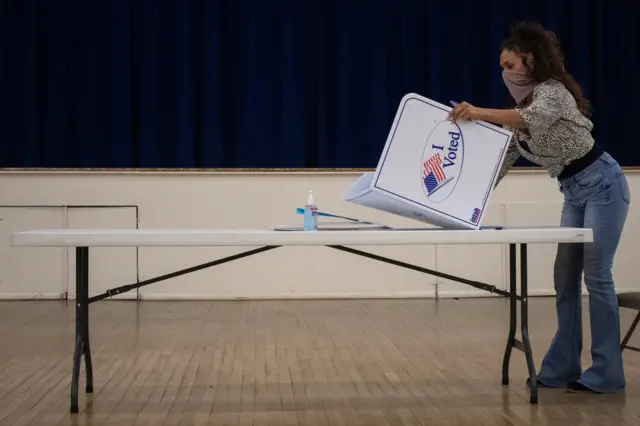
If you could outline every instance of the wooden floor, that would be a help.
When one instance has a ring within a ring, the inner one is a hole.
[[[0,425],[134,424],[201,425],[514,425],[524,424],[575,425],[640,425],[640,353],[624,351],[628,388],[625,393],[616,395],[571,394],[563,390],[540,389],[540,405],[530,407],[525,383],[526,371],[523,353],[513,353],[510,386],[501,387],[500,370],[507,335],[508,305],[503,299],[469,299],[457,300],[182,302],[132,302],[104,301],[91,306],[91,337],[94,366],[95,394],[87,396],[84,391],[84,368],[81,373],[80,414],[68,413],[74,330],[74,304],[56,301],[0,302]],[[531,300],[531,336],[537,368],[556,324],[552,299],[545,298]],[[589,365],[589,327],[585,316],[585,366]],[[623,329],[629,326],[633,314],[623,309]]]

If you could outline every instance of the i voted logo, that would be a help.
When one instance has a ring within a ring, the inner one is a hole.
[[[464,157],[464,143],[462,131],[456,123],[447,120],[441,122],[433,129],[426,142],[422,157],[422,186],[429,200],[438,203],[447,199],[457,186],[463,167]]]

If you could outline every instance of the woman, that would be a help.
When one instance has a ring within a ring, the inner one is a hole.
[[[518,105],[513,109],[497,110],[476,107],[465,102],[457,106],[450,114],[451,120],[483,120],[501,125],[515,133],[497,181],[502,179],[520,155],[547,169],[550,176],[557,179],[564,200],[560,226],[592,228],[595,242],[586,244],[559,244],[554,267],[554,279],[558,327],[541,367],[538,377],[538,385],[608,393],[624,390],[625,380],[620,345],[619,311],[612,273],[613,261],[629,208],[630,196],[626,179],[618,163],[594,143],[588,102],[583,96],[580,87],[564,67],[563,56],[555,36],[537,23],[519,23],[513,27],[508,38],[502,43],[500,61],[506,86]],[[581,366],[582,337],[581,280],[583,271],[589,296],[589,307],[592,342],[592,366],[583,372]]]

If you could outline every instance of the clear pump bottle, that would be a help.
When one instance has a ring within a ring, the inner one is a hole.
[[[304,231],[313,231],[317,230],[317,214],[318,210],[314,200],[313,193],[310,189],[308,200],[304,210]]]

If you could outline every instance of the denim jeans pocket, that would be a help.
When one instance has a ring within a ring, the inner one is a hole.
[[[589,203],[592,204],[608,204],[612,198],[612,189],[616,192],[614,188],[615,181],[613,180],[614,176],[608,168],[599,168],[586,175],[581,177],[575,181],[572,193],[573,202],[582,205]]]
[[[605,169],[601,167],[601,168],[594,170],[590,173],[585,176],[580,177],[575,183],[576,186],[582,190],[592,188],[598,188],[604,185],[606,176]]]

